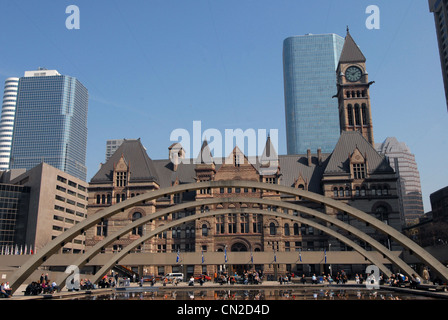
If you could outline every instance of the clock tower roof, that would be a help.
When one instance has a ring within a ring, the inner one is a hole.
[[[358,46],[355,42],[350,34],[350,33],[347,27],[347,33],[345,39],[344,45],[340,56],[339,63],[339,64],[344,63],[365,62],[366,60],[365,56],[363,54]]]

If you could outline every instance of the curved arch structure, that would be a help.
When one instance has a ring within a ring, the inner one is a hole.
[[[327,227],[308,219],[283,213],[251,208],[252,209],[241,208],[243,209],[220,209],[211,211],[201,214],[199,218],[232,213],[251,213],[276,216],[307,224],[328,234],[338,239],[351,247],[373,263],[389,277],[391,273],[390,270],[386,267],[373,255],[351,240],[337,232]],[[198,216],[193,215],[181,219],[170,222],[151,231],[147,234],[131,243],[126,248],[115,255],[114,257],[104,264],[102,268],[92,277],[91,281],[94,283],[98,282],[108,271],[132,250],[144,242],[147,241],[159,233],[160,233],[178,225],[198,219]]]
[[[228,198],[217,198],[202,200],[180,204],[164,209],[158,211],[153,214],[143,217],[129,224],[113,234],[108,236],[91,248],[77,259],[73,264],[80,268],[90,261],[91,258],[98,254],[101,250],[132,230],[155,219],[159,218],[168,214],[181,211],[189,208],[228,203],[244,203],[259,204],[279,207],[298,211],[314,217],[321,221],[334,225],[350,233],[368,243],[379,252],[405,273],[410,275],[416,271],[411,268],[402,260],[392,254],[392,252],[368,235],[354,227],[336,218],[315,210],[303,206],[275,200],[253,198],[232,197]],[[139,238],[124,248],[124,252],[128,252],[147,240],[141,240],[145,238]],[[281,214],[278,212],[263,211],[262,213],[267,215],[278,216],[292,220],[297,216]],[[193,215],[190,221],[206,217],[203,213]],[[213,215],[227,214],[223,209],[215,210]],[[311,220],[301,217],[301,222],[311,225]],[[64,275],[56,282],[62,284],[68,275]],[[255,207],[248,210],[254,214]],[[157,233],[159,233],[168,229],[164,228]],[[116,261],[115,256],[111,261]],[[238,212],[243,212],[243,208]],[[174,228],[177,224],[171,226]]]
[[[30,258],[25,264],[12,275],[11,284],[13,293],[33,271],[68,242],[74,238],[99,222],[127,209],[136,205],[168,195],[193,190],[208,188],[237,187],[244,188],[254,188],[263,190],[274,191],[285,194],[296,196],[334,208],[368,224],[383,233],[388,235],[401,245],[409,250],[424,263],[431,267],[433,271],[440,275],[444,280],[448,281],[448,269],[435,258],[417,244],[395,229],[364,212],[341,202],[318,194],[303,190],[274,184],[270,184],[253,181],[231,180],[224,180],[220,181],[210,181],[179,185],[142,194],[106,208],[91,216],[71,228],[54,239],[35,255]],[[274,204],[281,207],[296,206],[297,205],[276,201],[282,205]],[[294,209],[308,214],[309,208],[301,207],[301,209],[292,208]],[[342,226],[346,231],[350,227],[352,234],[357,229],[351,226],[347,227]],[[261,204],[269,200],[256,198],[256,202]],[[391,261],[398,265],[402,264],[394,256]],[[224,198],[219,198],[220,202],[224,202]],[[250,202],[245,197],[243,202]],[[150,216],[155,217],[160,211]],[[374,247],[374,242],[368,241]],[[280,213],[276,212],[275,215],[280,216]],[[290,219],[293,217],[289,216],[286,218]],[[322,215],[329,217],[329,216],[322,213]],[[196,201],[192,203],[197,203],[200,201]],[[308,220],[306,224],[310,224]]]

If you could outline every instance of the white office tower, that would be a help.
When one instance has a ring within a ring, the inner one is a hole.
[[[10,77],[5,80],[4,94],[3,99],[1,116],[0,121],[0,170],[5,170],[9,169],[10,162],[11,148],[16,110],[17,92],[18,92],[19,78],[14,77]]]
[[[106,147],[106,163],[109,159],[114,153],[121,145],[124,141],[124,139],[116,139],[112,140],[107,140]]]
[[[400,142],[394,137],[389,137],[382,143],[376,143],[375,147],[377,151],[387,156],[391,165],[398,173],[400,182],[399,185],[401,214],[404,221],[403,222],[408,224],[417,221],[417,218],[424,214],[420,178],[415,157],[404,142]]]

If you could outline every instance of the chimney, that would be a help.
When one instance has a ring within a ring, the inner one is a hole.
[[[181,161],[181,159],[184,159],[185,157],[185,153],[180,143],[174,143],[168,148],[169,150],[169,158],[171,161],[173,165],[173,170],[176,171],[177,171],[178,166]]]
[[[312,164],[311,150],[309,149],[307,149],[307,154],[308,166],[311,166]]]

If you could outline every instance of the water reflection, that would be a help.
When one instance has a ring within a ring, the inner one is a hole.
[[[240,290],[217,290],[213,289],[203,290],[164,290],[144,291],[138,292],[134,291],[118,292],[74,298],[74,300],[390,300],[431,299],[427,297],[419,296],[406,293],[391,292],[384,290],[343,289],[324,288],[320,289],[297,289],[293,288],[284,290],[272,289]]]

